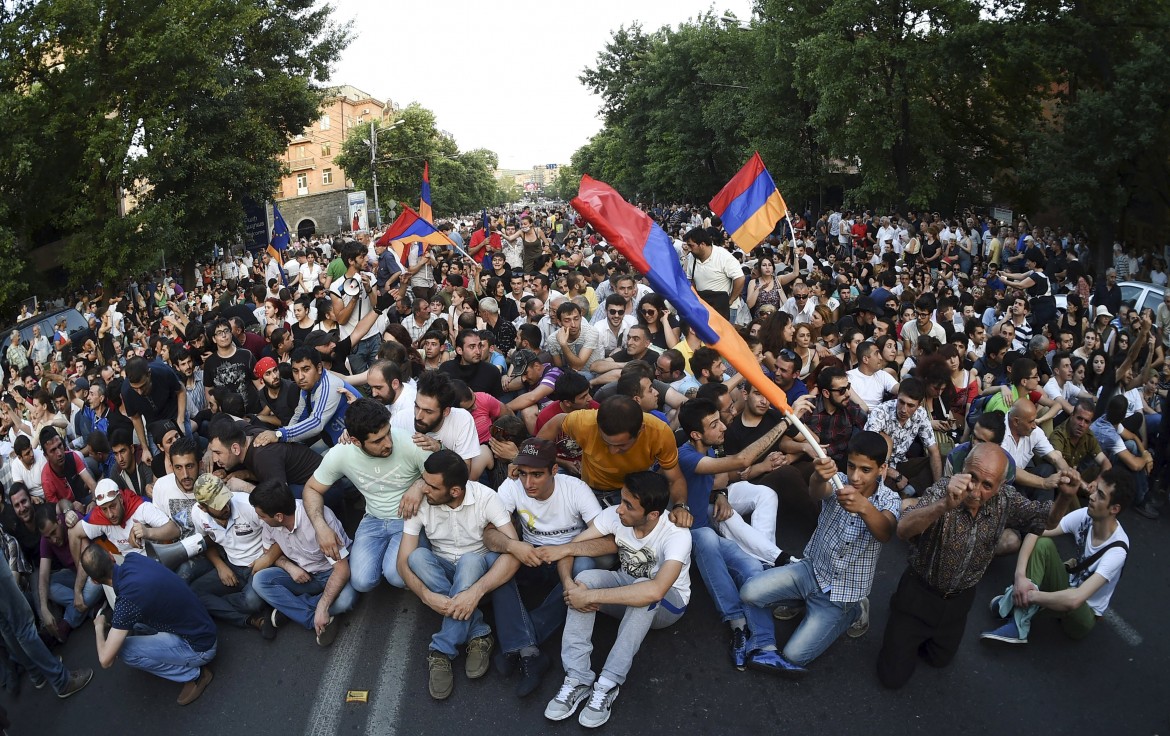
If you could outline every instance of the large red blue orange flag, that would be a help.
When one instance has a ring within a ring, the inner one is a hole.
[[[440,243],[454,245],[447,237],[408,206],[403,205],[402,212],[391,225],[378,239],[376,244],[391,247],[403,265],[407,265],[407,255],[405,251],[407,244],[418,243],[420,256],[426,250],[426,243]]]
[[[424,168],[422,184],[420,194],[419,215],[428,222],[433,223],[433,217],[431,191],[429,175],[429,163],[424,160]]]
[[[746,252],[750,252],[764,240],[787,214],[786,205],[757,151],[744,166],[709,203],[712,211],[722,219],[724,228],[736,244]]]
[[[757,387],[774,406],[788,414],[789,408],[784,392],[764,374],[759,362],[732,325],[699,297],[688,280],[669,236],[645,213],[628,203],[611,187],[586,175],[582,177],[578,195],[571,203],[575,210],[649,280],[654,290],[668,300],[686,322],[694,328],[700,340],[720,353],[748,382]]]

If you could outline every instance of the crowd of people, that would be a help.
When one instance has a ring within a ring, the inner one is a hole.
[[[118,660],[180,684],[179,704],[194,702],[211,682],[219,622],[275,638],[282,627],[303,626],[329,647],[343,615],[381,582],[410,591],[443,619],[426,648],[429,693],[441,701],[455,690],[453,662],[463,654],[466,677],[514,676],[520,698],[537,691],[555,659],[545,645],[559,629],[563,682],[544,715],[596,728],[606,722],[644,640],[685,616],[693,584],[705,587],[727,629],[730,665],[796,680],[838,637],[867,634],[875,569],[883,545],[898,537],[909,545],[908,563],[892,597],[876,671],[886,688],[905,685],[919,660],[945,667],[958,649],[977,586],[995,555],[1018,554],[1014,578],[989,605],[1001,622],[983,637],[1023,645],[1038,610],[1055,613],[1069,637],[1084,637],[1107,609],[1130,548],[1117,516],[1129,508],[1156,519],[1166,484],[1163,417],[1169,380],[1170,294],[1155,312],[1123,301],[1119,278],[1166,285],[1165,260],[1115,251],[1112,269],[1095,279],[1084,239],[1072,233],[974,215],[797,213],[749,251],[736,246],[711,212],[682,206],[646,208],[673,238],[683,271],[703,298],[733,323],[819,443],[811,444],[684,321],[622,256],[569,207],[496,212],[487,220],[440,224],[456,247],[407,245],[401,256],[371,233],[301,240],[280,259],[265,253],[226,254],[185,277],[165,272],[70,296],[92,330],[82,336],[13,333],[2,355],[3,546],[9,565],[0,565],[4,685],[18,692],[23,674],[67,697],[86,685],[93,672],[66,669],[48,649],[90,627],[103,668]],[[597,612],[621,619],[601,672],[590,667]],[[812,536],[802,550],[776,538],[779,517],[793,519]],[[1067,570],[1050,538],[1072,534],[1079,553]],[[798,619],[800,625],[781,643],[773,621]]]

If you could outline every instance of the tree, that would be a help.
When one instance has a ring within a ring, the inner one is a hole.
[[[569,201],[577,195],[581,176],[573,166],[563,167],[558,168],[557,177],[554,182],[552,189],[552,196],[556,199],[563,201]]]
[[[0,145],[0,160],[13,175],[0,184],[3,222],[23,249],[69,238],[69,255],[62,259],[74,283],[95,277],[115,281],[152,263],[163,250],[175,262],[206,255],[213,245],[237,241],[243,227],[243,201],[269,199],[281,174],[278,158],[290,136],[314,120],[330,67],[345,45],[349,27],[332,22],[330,8],[308,0],[194,0],[145,4],[123,0],[73,0],[69,3],[15,0],[0,12],[0,107],[5,113],[9,133]],[[138,202],[129,212],[121,212],[124,192],[133,192]]]

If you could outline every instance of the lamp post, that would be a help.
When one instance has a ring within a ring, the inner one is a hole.
[[[366,142],[370,149],[371,168],[375,210],[375,220],[374,229],[380,228],[380,214],[376,166],[377,136],[377,128],[374,121],[370,121],[370,136]],[[406,120],[400,119],[388,127],[388,130],[402,125]]]

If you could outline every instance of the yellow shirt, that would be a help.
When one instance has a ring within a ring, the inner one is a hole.
[[[592,286],[587,286],[584,293],[589,305],[589,314],[586,316],[590,319],[599,307],[599,303],[596,292]]]
[[[607,491],[620,489],[629,473],[648,470],[656,463],[663,469],[672,469],[678,466],[678,452],[674,436],[667,424],[652,415],[644,414],[642,428],[634,445],[621,454],[612,453],[608,445],[603,442],[597,424],[597,410],[579,410],[568,414],[562,426],[562,431],[577,442],[582,449],[582,479],[594,490]]]
[[[687,374],[694,375],[691,366],[691,360],[694,350],[686,339],[682,339],[678,344],[672,347],[681,353],[685,360],[685,370]]]

